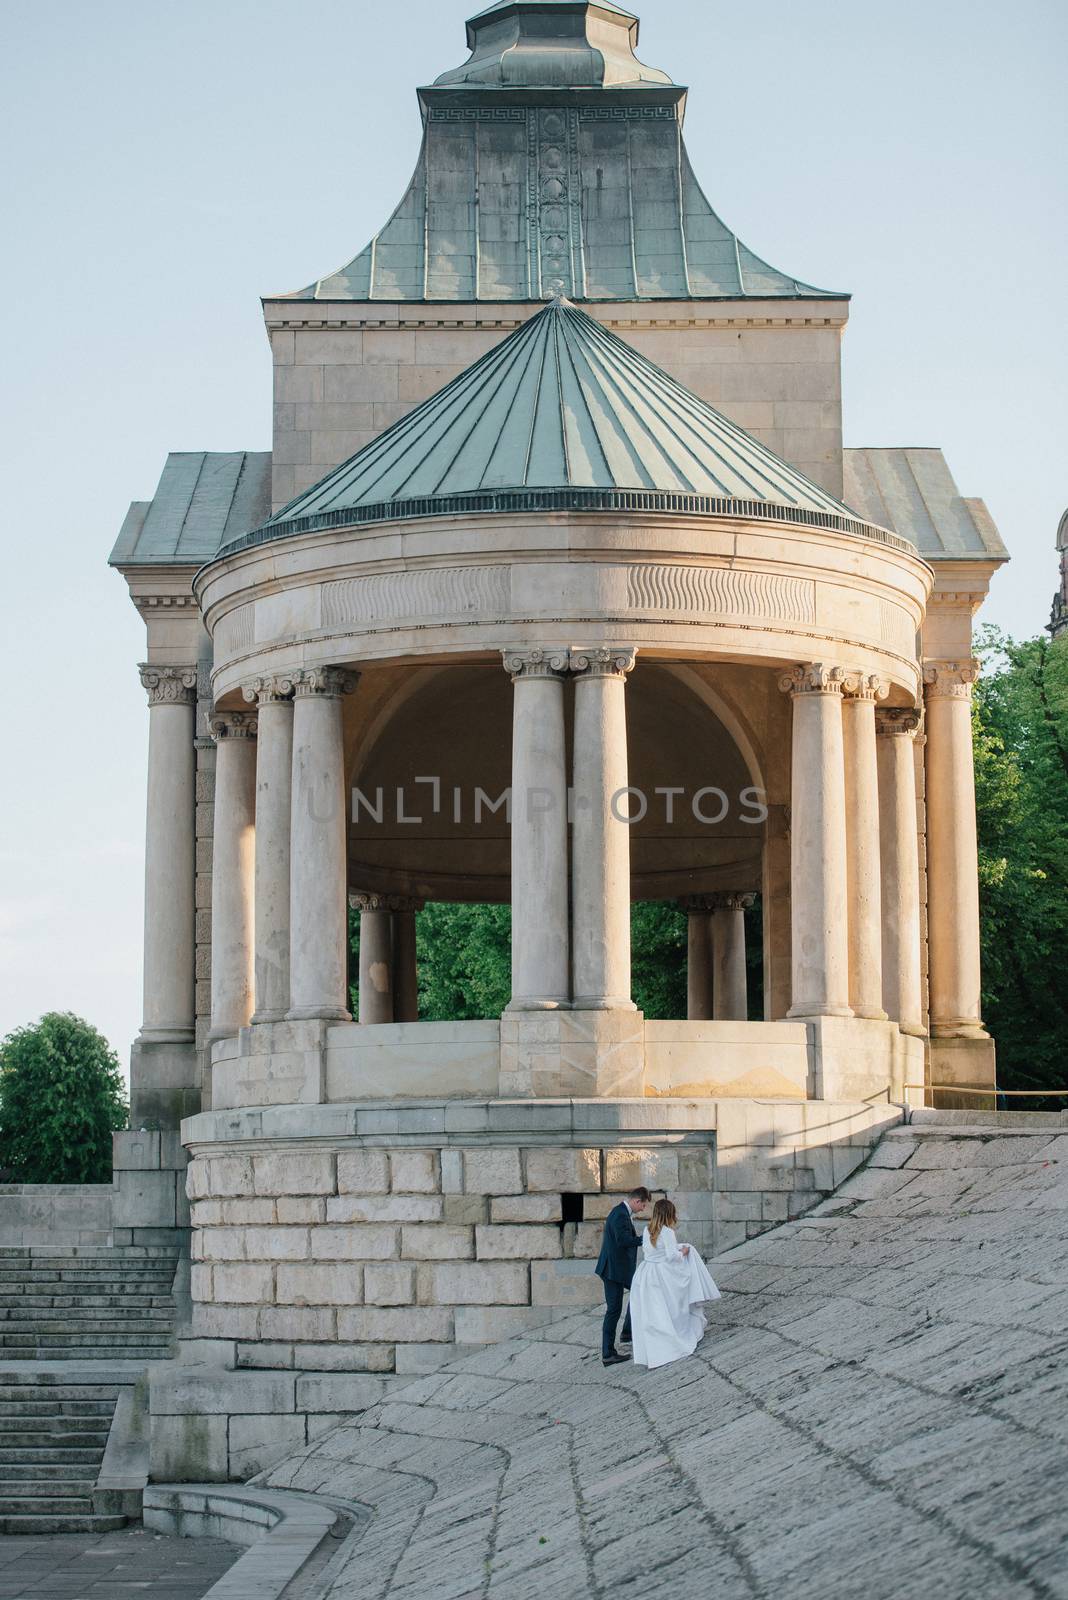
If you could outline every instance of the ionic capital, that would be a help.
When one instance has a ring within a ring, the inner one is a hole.
[[[255,678],[242,686],[243,699],[249,704],[266,705],[289,701],[293,697],[294,687],[294,679],[292,675],[278,675]]]
[[[139,666],[140,680],[148,695],[149,707],[168,704],[194,705],[196,701],[197,671],[195,667],[158,666],[146,663]]]
[[[924,666],[923,676],[928,698],[948,698],[970,700],[974,683],[979,675],[979,662],[973,658],[962,662],[950,661],[931,662]]]
[[[847,674],[844,668],[823,663],[810,663],[794,667],[790,672],[781,676],[779,680],[779,689],[793,697],[809,694],[828,694],[841,695],[846,684]]]
[[[569,664],[567,648],[555,648],[551,649],[536,648],[528,650],[518,649],[502,649],[504,667],[514,682],[519,680],[561,677],[567,674]]]
[[[848,673],[844,681],[843,686],[844,693],[853,700],[877,702],[887,698],[889,691],[889,683],[876,674]]]
[[[320,667],[300,670],[292,675],[293,693],[297,699],[313,697],[337,698],[349,693],[354,689],[359,675],[348,670],[332,667]]]
[[[569,654],[570,671],[574,675],[592,678],[600,677],[624,679],[634,667],[637,653],[635,648],[598,646],[589,649],[571,650]]]
[[[891,737],[900,736],[914,738],[919,728],[921,719],[919,710],[915,708],[876,708],[876,733],[878,737]]]
[[[257,732],[257,719],[255,713],[239,712],[220,712],[208,719],[209,732],[216,743],[226,740],[255,739]]]
[[[681,909],[690,914],[707,914],[719,910],[749,909],[754,905],[756,896],[751,892],[727,891],[716,891],[707,893],[685,896],[678,902]]]
[[[407,896],[369,891],[351,891],[348,898],[350,907],[361,912],[419,912],[424,908],[425,901]]]

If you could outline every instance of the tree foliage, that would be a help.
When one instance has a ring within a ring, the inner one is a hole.
[[[985,668],[975,693],[974,728],[983,966],[983,1015],[997,1042],[999,1083],[1008,1088],[1068,1087],[1068,991],[1065,966],[1068,949],[1068,639],[1051,642],[1044,636],[1017,643],[990,628],[980,631],[976,646]]]
[[[8,1181],[20,1183],[107,1183],[112,1177],[111,1133],[126,1126],[127,1106],[117,1058],[105,1039],[89,1023],[69,1013],[50,1012],[34,1025],[15,1030],[0,1043],[0,1164]]]

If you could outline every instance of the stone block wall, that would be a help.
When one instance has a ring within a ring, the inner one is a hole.
[[[193,1337],[230,1342],[235,1367],[401,1374],[427,1370],[447,1359],[454,1347],[494,1342],[602,1299],[594,1268],[605,1215],[618,1198],[639,1184],[670,1195],[680,1210],[680,1232],[707,1256],[803,1212],[839,1184],[862,1162],[884,1126],[901,1115],[892,1107],[738,1100],[713,1102],[499,1102],[272,1108],[192,1119],[194,1158],[188,1171],[192,1226]],[[227,1137],[207,1144],[195,1135],[213,1125]],[[293,1136],[296,1122],[307,1127],[305,1139]]]

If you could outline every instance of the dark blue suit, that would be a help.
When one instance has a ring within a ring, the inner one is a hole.
[[[630,1210],[625,1202],[620,1202],[609,1214],[605,1224],[601,1250],[596,1266],[596,1272],[602,1278],[606,1303],[606,1310],[602,1330],[602,1357],[612,1355],[615,1348],[616,1330],[623,1304],[624,1290],[631,1286],[641,1241],[634,1228]],[[622,1331],[622,1339],[629,1340],[631,1336],[629,1307]]]

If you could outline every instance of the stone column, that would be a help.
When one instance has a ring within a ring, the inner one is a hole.
[[[571,652],[571,669],[576,678],[575,701],[572,853],[573,1007],[579,1010],[634,1010],[631,994],[630,921],[630,828],[628,822],[628,772],[625,682],[636,661],[634,648],[602,648]]]
[[[418,1020],[418,974],[416,944],[416,914],[422,907],[422,902],[393,897],[392,921],[393,1020],[397,1022],[414,1022]]]
[[[361,1025],[389,1024],[395,1020],[394,996],[393,941],[391,898],[383,894],[358,893],[351,896],[351,904],[360,910],[360,926],[358,1020]]]
[[[291,853],[290,1019],[350,1020],[347,987],[347,827],[341,699],[355,684],[355,675],[330,667],[304,670],[294,674]]]
[[[256,718],[253,714],[237,712],[216,714],[209,726],[217,745],[212,865],[211,1041],[232,1036],[250,1021],[253,1005],[255,833],[256,771]]]
[[[695,895],[684,898],[679,904],[687,914],[687,1020],[711,1020],[713,1016],[713,973],[714,965],[712,923],[712,901],[710,896]]]
[[[195,743],[196,667],[141,665],[141,681],[149,696],[149,731],[145,871],[144,956],[142,1041],[182,1043],[193,1040],[195,1028]]]
[[[555,1010],[569,1005],[567,826],[567,794],[563,688],[567,665],[566,651],[504,651],[504,664],[514,683],[511,809],[512,995],[508,1010]]]
[[[789,1017],[851,1016],[848,1000],[849,987],[844,758],[842,724],[842,690],[845,672],[839,667],[816,663],[798,667],[780,680],[780,688],[791,695],[793,711],[791,786],[791,867],[792,1001]]]
[[[754,895],[724,893],[710,896],[712,904],[713,988],[713,1016],[715,1020],[746,1021],[748,1016],[747,975],[745,944],[744,912],[754,903]]]
[[[879,792],[875,720],[876,701],[886,698],[889,686],[875,675],[850,675],[846,680],[842,712],[845,771],[846,837],[849,957],[849,1004],[855,1016],[886,1020],[882,996],[882,934]]]
[[[880,830],[883,1009],[904,1033],[923,1036],[918,839],[914,742],[921,717],[915,709],[880,709],[876,714]]]
[[[242,690],[245,701],[258,706],[255,837],[255,1007],[252,1022],[277,1022],[285,1017],[290,1003],[289,963],[290,955],[290,851],[293,728],[292,678],[286,677],[258,678]]]
[[[985,1037],[980,1010],[980,966],[977,846],[970,693],[979,669],[975,661],[931,663],[924,668],[925,698],[929,980],[932,1037]]]

